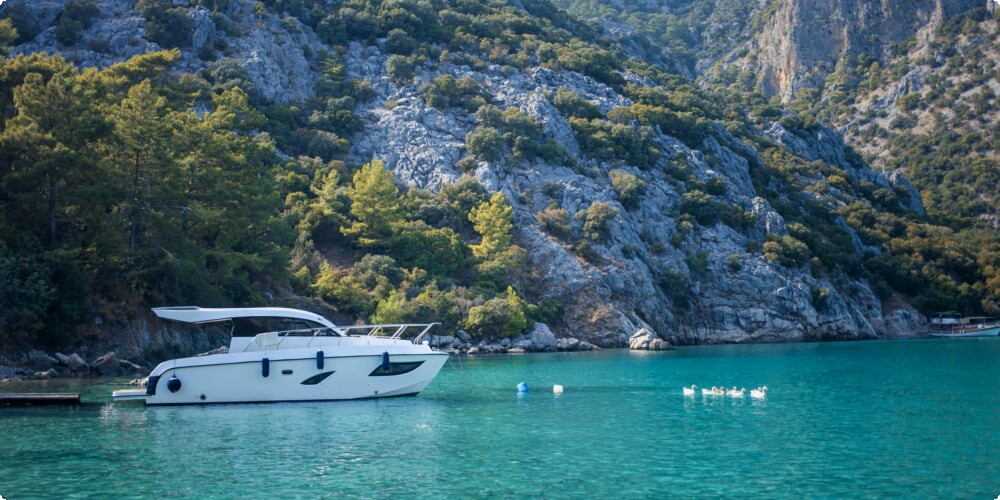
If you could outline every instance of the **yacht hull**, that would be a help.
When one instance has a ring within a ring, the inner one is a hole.
[[[928,333],[934,337],[946,338],[963,337],[995,337],[1000,336],[1000,325],[996,326],[979,329],[972,329],[948,331],[932,331]]]
[[[146,405],[182,405],[345,400],[416,395],[432,381],[447,360],[448,354],[421,347],[388,349],[383,346],[360,346],[352,349],[340,349],[336,356],[324,356],[321,348],[294,349],[230,354],[178,359],[161,364],[151,374],[145,400]]]

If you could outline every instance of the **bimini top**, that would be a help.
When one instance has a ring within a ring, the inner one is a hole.
[[[316,314],[296,309],[273,307],[243,308],[203,308],[192,306],[183,306],[181,307],[167,307],[153,308],[152,310],[158,317],[169,320],[186,323],[205,323],[225,321],[240,318],[274,318],[300,320],[317,323],[325,327],[340,331],[337,327],[325,318]]]

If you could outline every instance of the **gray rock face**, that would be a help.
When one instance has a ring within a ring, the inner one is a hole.
[[[55,353],[54,357],[62,364],[69,368],[70,370],[75,372],[87,367],[87,363],[85,361],[79,354],[75,353],[67,356],[67,355],[60,353]]]
[[[572,337],[562,338],[558,339],[557,347],[559,351],[575,351],[580,344],[580,340]]]
[[[648,330],[641,328],[629,338],[629,348],[632,350],[646,350],[655,351],[672,349],[671,345]]]
[[[813,276],[804,269],[789,269],[746,251],[747,240],[787,234],[784,219],[753,189],[747,159],[757,152],[719,128],[720,141],[709,137],[699,149],[692,149],[670,136],[656,135],[663,151],[661,167],[679,156],[701,182],[722,177],[728,188],[722,200],[754,215],[754,223],[744,234],[722,224],[696,229],[677,242],[678,222],[674,217],[682,197],[658,167],[646,172],[623,164],[597,162],[581,154],[568,122],[547,100],[560,88],[569,88],[605,111],[631,103],[608,87],[576,73],[544,69],[502,72],[494,65],[479,73],[445,64],[432,71],[424,70],[414,81],[399,87],[385,74],[385,56],[375,47],[351,46],[345,59],[351,76],[371,81],[378,97],[362,109],[367,128],[353,140],[351,154],[359,162],[380,158],[403,184],[433,190],[460,177],[454,162],[465,156],[464,135],[475,127],[475,117],[459,109],[440,111],[427,106],[417,92],[419,85],[439,75],[468,76],[480,83],[500,109],[517,108],[538,122],[548,136],[556,138],[576,161],[577,169],[541,163],[502,160],[496,165],[481,162],[474,175],[489,189],[505,192],[516,213],[515,242],[527,250],[533,282],[543,284],[544,297],[565,303],[564,327],[553,333],[558,339],[557,350],[577,350],[582,343],[603,347],[629,347],[631,333],[643,328],[671,344],[777,341],[835,338],[871,338],[885,334],[879,303],[863,281],[838,286]],[[608,238],[591,244],[598,259],[582,260],[566,242],[545,232],[534,216],[553,202],[573,215],[597,201],[607,202],[619,212],[609,223]],[[844,170],[846,174],[887,188],[894,185],[886,176],[865,167],[848,154],[838,133],[822,127],[809,137],[799,137],[775,124],[768,135],[805,159],[818,159]],[[619,203],[607,173],[618,167],[646,180],[646,190],[638,206],[629,211]],[[664,288],[661,277],[669,272],[688,278],[687,290]],[[688,265],[693,255],[704,260],[704,270],[694,274]],[[510,348],[516,343],[480,347],[479,352]],[[676,306],[690,299],[690,308],[678,317]],[[859,252],[868,250],[855,238]]]
[[[274,15],[255,16],[253,0],[233,0],[216,12],[219,22],[233,27],[226,40],[232,54],[246,71],[257,92],[266,100],[281,103],[313,97],[313,83],[319,75],[311,69],[308,53],[313,54],[324,47],[313,31],[293,18],[282,19]],[[162,49],[157,44],[148,40],[145,33],[146,20],[136,11],[132,0],[104,0],[96,2],[102,13],[89,28],[81,32],[81,41],[70,48],[57,44],[53,23],[70,0],[7,0],[5,7],[24,4],[37,14],[39,26],[49,26],[32,40],[17,47],[12,53],[59,52],[79,66],[103,68],[141,54]],[[189,46],[181,49],[182,57],[177,69],[196,73],[206,67],[197,54],[219,36],[212,12],[202,6],[191,6],[190,2],[175,2],[176,7],[185,9],[194,24]]]
[[[852,61],[859,53],[879,58],[895,44],[914,38],[921,30],[941,20],[975,8],[983,7],[984,0],[913,0],[902,5],[898,2],[871,2],[864,0],[780,0],[760,34],[750,45],[748,53],[754,56],[741,59],[737,64],[761,76],[761,88],[767,95],[779,95],[785,100],[790,100],[798,89],[806,87],[822,88],[828,75],[834,72],[838,60],[842,57]]]
[[[565,149],[575,167],[504,158],[494,164],[481,161],[472,173],[487,189],[505,192],[515,212],[515,242],[528,251],[528,275],[542,297],[565,304],[564,321],[554,330],[536,324],[528,338],[473,345],[468,333],[430,339],[437,348],[468,349],[469,354],[526,350],[573,350],[641,345],[645,348],[700,343],[778,341],[895,336],[920,325],[904,307],[883,318],[881,303],[865,282],[814,277],[806,268],[788,268],[747,250],[769,235],[786,236],[789,230],[780,214],[757,192],[750,176],[750,161],[758,152],[719,127],[694,148],[656,129],[653,136],[662,154],[658,164],[644,170],[622,161],[598,161],[583,154],[567,119],[552,105],[551,98],[560,88],[572,90],[604,112],[633,103],[610,87],[573,71],[541,68],[515,70],[488,64],[482,71],[448,63],[421,65],[413,81],[398,85],[386,73],[387,55],[379,47],[353,42],[343,54],[348,76],[369,82],[376,98],[357,106],[365,128],[351,139],[350,160],[360,163],[381,159],[403,185],[435,190],[463,175],[454,164],[468,155],[464,138],[476,125],[475,116],[461,109],[438,110],[428,106],[418,93],[419,86],[442,74],[475,79],[500,109],[518,109],[537,121],[546,135]],[[886,47],[888,42],[911,36],[928,15],[950,15],[980,0],[916,0],[912,9],[887,9],[886,3],[780,0],[771,27],[760,37],[760,56],[751,66],[759,68],[774,92],[783,95],[830,72],[824,61]],[[191,47],[184,49],[177,69],[197,74],[208,67],[198,52],[213,52],[217,38],[224,36],[228,54],[246,70],[256,90],[266,101],[291,102],[311,97],[317,77],[312,57],[326,48],[312,30],[295,19],[256,15],[252,0],[231,0],[212,13],[188,0],[176,0],[193,20]],[[16,51],[60,51],[77,64],[104,67],[158,47],[145,37],[145,21],[134,9],[132,0],[101,0],[102,15],[73,48],[58,48],[52,27]],[[853,177],[887,189],[908,185],[904,178],[873,171],[850,155],[838,133],[822,127],[800,136],[774,124],[766,135],[808,161],[821,160]],[[749,228],[737,229],[718,223],[691,228],[679,214],[685,188],[668,173],[680,164],[700,183],[722,178],[727,189],[717,200],[754,216]],[[126,332],[121,351],[186,355],[220,345],[217,334],[152,328],[142,319],[119,327]],[[591,242],[588,256],[574,249],[583,225],[574,218],[572,239],[547,233],[534,216],[552,204],[574,215],[596,202],[604,202],[618,212],[608,223],[606,236]],[[645,181],[645,192],[635,206],[623,207],[608,174],[619,168]],[[834,28],[859,22],[859,33],[832,34],[839,44],[806,30],[817,16],[830,20]],[[38,13],[49,26],[68,0],[39,0]],[[81,358],[55,358],[74,371],[86,365]],[[920,212],[919,198],[912,189],[907,207]],[[892,30],[871,44],[867,38],[892,24]],[[878,250],[868,248],[854,235],[857,253]],[[647,83],[641,75],[623,74],[629,81]],[[647,332],[634,340],[632,332]]]
[[[36,350],[32,350],[28,352],[25,366],[31,369],[39,371],[45,371],[55,366],[60,361],[40,351]]]
[[[541,351],[556,348],[558,340],[546,324],[536,322],[531,330],[529,334],[530,339],[529,344],[532,350]]]
[[[842,168],[853,178],[867,181],[878,187],[891,189],[896,186],[905,188],[908,194],[905,207],[920,214],[924,213],[919,193],[899,172],[882,172],[871,169],[848,156],[845,144],[840,134],[824,126],[817,127],[806,137],[792,133],[776,122],[768,131],[768,135],[808,161],[820,160],[830,165]]]
[[[451,336],[431,336],[430,343],[430,347],[440,348],[444,348],[451,347],[455,341],[455,337]]]

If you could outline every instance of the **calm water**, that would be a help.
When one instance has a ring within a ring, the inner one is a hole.
[[[325,403],[156,408],[108,403],[113,386],[56,382],[0,386],[0,390],[80,390],[88,404],[77,408],[0,409],[0,494],[7,498],[216,497],[357,498],[469,497],[624,498],[661,497],[915,497],[992,499],[1000,494],[1000,339],[934,339],[914,341],[692,347],[662,354],[614,351],[477,358],[449,363],[428,390],[416,398]],[[682,385],[770,386],[767,401],[682,396]],[[525,380],[533,390],[520,398],[514,387]],[[553,396],[551,385],[564,384],[565,394]]]

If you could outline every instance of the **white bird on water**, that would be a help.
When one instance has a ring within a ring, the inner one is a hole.
[[[769,389],[765,386],[752,390],[750,393],[751,398],[756,399],[766,399],[766,391]]]
[[[745,388],[744,388],[737,390],[735,386],[733,388],[727,391],[726,394],[731,397],[743,397],[745,394]]]
[[[692,385],[691,387],[684,387],[683,390],[683,395],[688,396],[693,396],[695,395],[695,391],[697,387],[696,385]]]

